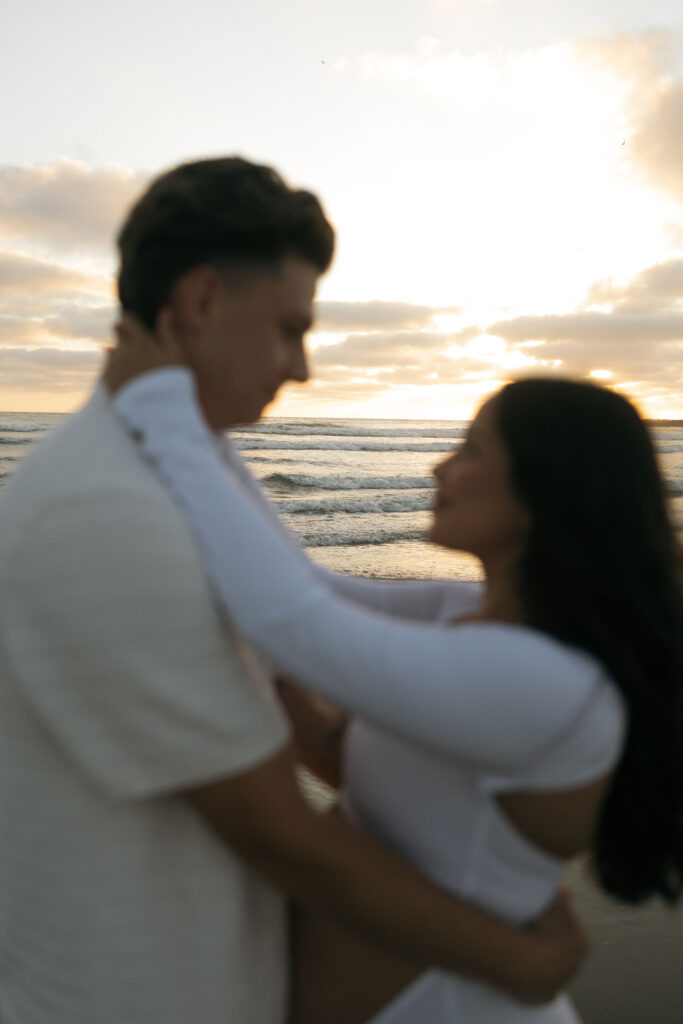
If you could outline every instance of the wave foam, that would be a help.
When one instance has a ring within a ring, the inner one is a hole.
[[[274,450],[301,450],[361,451],[378,452],[451,452],[454,447],[453,443],[437,441],[411,444],[376,441],[367,441],[363,439],[346,440],[340,441],[310,439],[306,440],[252,439],[238,438],[234,440],[239,451]]]
[[[342,530],[329,530],[323,535],[298,534],[299,538],[306,548],[340,546],[347,547],[384,545],[401,541],[423,539],[425,535],[424,530],[416,529],[398,531],[371,531],[350,536]]]
[[[323,515],[328,513],[339,512],[357,514],[425,511],[433,508],[433,501],[430,495],[425,496],[401,496],[364,500],[353,500],[337,499],[321,500],[277,501],[276,505],[279,512],[295,515]]]
[[[0,423],[0,432],[5,433],[42,433],[50,428],[45,424],[33,423]]]
[[[334,475],[330,476],[319,476],[303,474],[288,474],[274,473],[261,478],[260,482],[274,492],[293,492],[310,489],[347,491],[368,489],[379,490],[432,489],[435,485],[432,477],[358,477]]]
[[[341,423],[319,422],[303,423],[266,421],[231,432],[237,440],[248,434],[291,436],[301,435],[309,437],[315,436],[348,437],[360,438],[369,437],[403,438],[407,437],[424,438],[449,438],[453,440],[464,438],[468,427],[461,425],[456,425],[445,427],[377,427],[356,425],[350,426]]]

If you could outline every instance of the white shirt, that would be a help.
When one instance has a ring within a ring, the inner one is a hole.
[[[184,522],[112,414],[103,392],[23,462],[0,496],[0,1004],[2,1024],[280,1024],[284,1019],[286,979],[284,906],[281,897],[217,840],[180,794],[186,788],[253,768],[279,751],[290,735],[261,664],[218,617]]]

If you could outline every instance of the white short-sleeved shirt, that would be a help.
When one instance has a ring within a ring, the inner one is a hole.
[[[253,653],[230,632],[216,612],[184,522],[112,414],[105,394],[99,390],[88,405],[26,460],[0,495],[0,1004],[4,1024],[282,1024],[286,979],[283,899],[220,844],[180,794],[193,785],[248,770],[274,755],[288,739],[288,728],[273,698],[266,672]]]

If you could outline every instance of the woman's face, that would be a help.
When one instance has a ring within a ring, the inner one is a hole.
[[[496,402],[495,397],[484,404],[472,423],[466,439],[460,448],[433,470],[438,486],[432,524],[428,536],[431,541],[447,548],[471,552],[486,564],[502,557],[507,562],[520,556],[531,523],[526,508],[514,492],[509,477],[509,458],[496,422]]]

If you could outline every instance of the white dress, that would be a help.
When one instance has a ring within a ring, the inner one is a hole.
[[[600,777],[614,765],[621,751],[625,718],[622,702],[604,670],[593,658],[529,628],[487,623],[453,624],[409,622],[363,607],[339,595],[307,560],[248,487],[227,470],[216,441],[198,412],[190,373],[174,367],[139,377],[116,395],[115,407],[182,508],[199,547],[217,598],[239,630],[278,667],[359,719],[352,725],[347,744],[343,804],[348,815],[397,847],[439,885],[511,922],[521,924],[534,918],[552,900],[565,864],[524,839],[500,811],[495,796],[506,791],[568,789]],[[373,1024],[570,1024],[579,1020],[565,996],[540,1009],[520,1005],[487,987],[435,969],[424,974],[373,1019]],[[448,615],[464,614],[476,605],[476,587],[461,585]]]

